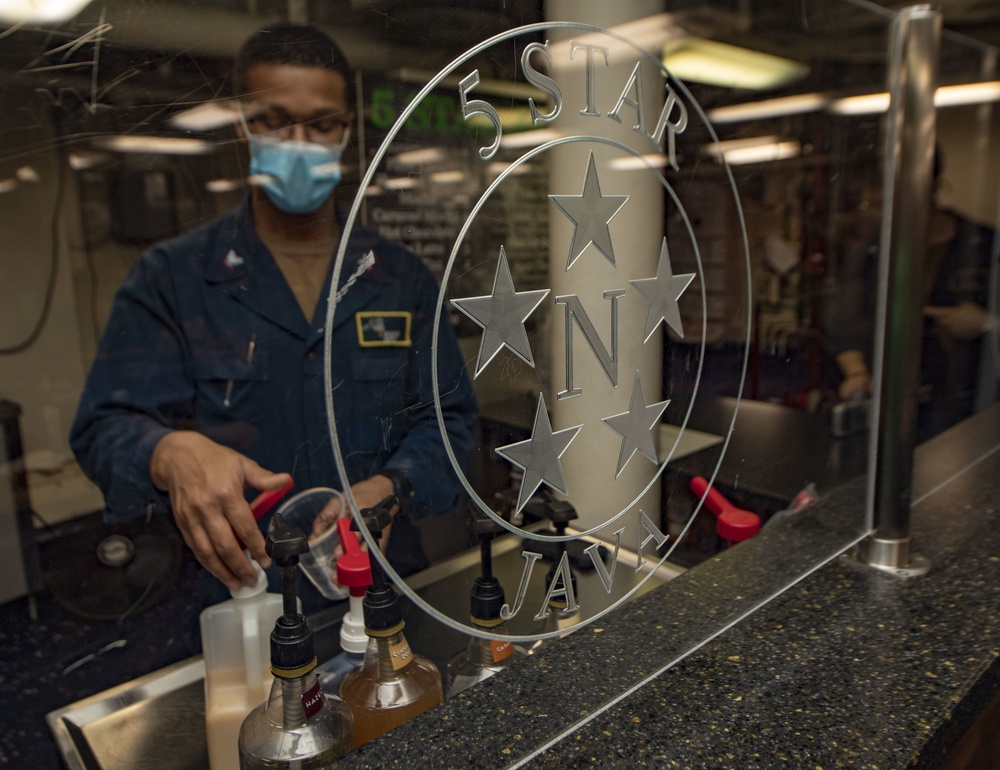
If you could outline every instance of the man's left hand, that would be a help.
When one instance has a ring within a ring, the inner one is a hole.
[[[382,474],[377,474],[350,487],[359,511],[373,507],[390,495],[394,494],[394,486],[392,480]],[[341,516],[350,515],[350,511],[335,502],[323,510],[315,520],[310,538],[316,538],[332,527],[336,526],[336,522]],[[384,554],[387,545],[392,523],[383,530],[379,543],[379,547]],[[342,553],[342,548],[338,545],[334,552],[334,559],[339,558]],[[399,510],[398,506],[394,506],[390,513],[394,516]],[[362,541],[362,536],[358,532],[358,538]]]

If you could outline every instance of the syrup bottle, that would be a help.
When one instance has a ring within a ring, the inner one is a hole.
[[[366,592],[363,603],[366,633],[369,639],[362,667],[346,676],[341,687],[341,696],[354,715],[355,745],[360,746],[443,701],[441,677],[437,668],[431,661],[412,652],[403,633],[404,623],[398,597],[388,582],[377,560],[371,559],[372,584]],[[396,503],[396,496],[389,496],[374,507],[361,512],[365,525],[377,541],[391,520],[389,512]]]
[[[364,624],[363,599],[372,580],[369,556],[361,547],[351,529],[351,517],[339,518],[337,525],[344,552],[336,564],[337,582],[349,589],[349,609],[342,621],[340,631],[340,642],[342,652],[316,667],[324,692],[339,693],[342,682],[347,674],[361,667],[363,663],[368,642]]]
[[[492,574],[491,541],[501,528],[491,519],[475,509],[470,509],[470,521],[473,532],[479,539],[481,558],[481,576],[477,577],[471,590],[471,621],[477,627],[497,635],[506,634],[505,623],[501,616],[501,609],[505,603],[504,591],[499,581]],[[458,653],[449,661],[446,671],[448,684],[447,697],[451,698],[471,686],[490,677],[528,654],[524,648],[509,642],[470,636],[466,649]]]
[[[280,514],[275,514],[271,522],[266,542],[267,553],[281,569],[283,613],[276,621],[270,637],[271,671],[274,677],[268,699],[248,715],[241,728],[238,744],[241,770],[325,770],[353,748],[352,717],[349,710],[337,697],[324,694],[315,671],[316,659],[312,632],[305,618],[298,612],[295,588],[295,574],[300,555],[308,550],[306,536],[300,529],[287,527]]]

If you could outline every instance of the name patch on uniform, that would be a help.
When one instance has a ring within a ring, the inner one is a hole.
[[[386,347],[390,346],[407,347],[411,345],[411,328],[412,314],[408,311],[360,311],[355,314],[359,346],[364,347]]]

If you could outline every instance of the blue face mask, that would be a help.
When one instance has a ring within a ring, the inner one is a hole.
[[[326,145],[295,140],[280,141],[267,136],[255,135],[247,132],[251,150],[250,174],[259,177],[259,183],[275,206],[286,213],[304,214],[316,211],[331,194],[341,179],[341,156],[349,137],[345,136],[342,144]]]

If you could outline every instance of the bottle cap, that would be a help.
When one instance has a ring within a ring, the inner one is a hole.
[[[266,591],[268,583],[266,574],[259,564],[255,560],[251,559],[250,560],[255,569],[257,577],[256,582],[252,585],[242,585],[236,589],[230,589],[231,596],[237,600],[249,599],[259,595]],[[249,553],[247,555],[249,559]]]
[[[500,612],[505,602],[505,595],[501,584],[495,577],[477,577],[471,591],[471,616],[474,620],[493,621],[501,617]]]
[[[356,537],[351,530],[352,521],[349,515],[337,520],[338,531],[344,549],[344,553],[337,562],[336,567],[337,581],[340,585],[348,587],[352,596],[363,596],[367,587],[372,584],[372,576],[369,555],[361,549]]]
[[[368,639],[365,629],[363,610],[360,600],[356,597],[351,599],[351,610],[343,616],[340,632],[341,649],[345,652],[359,654],[364,653],[367,647]]]

